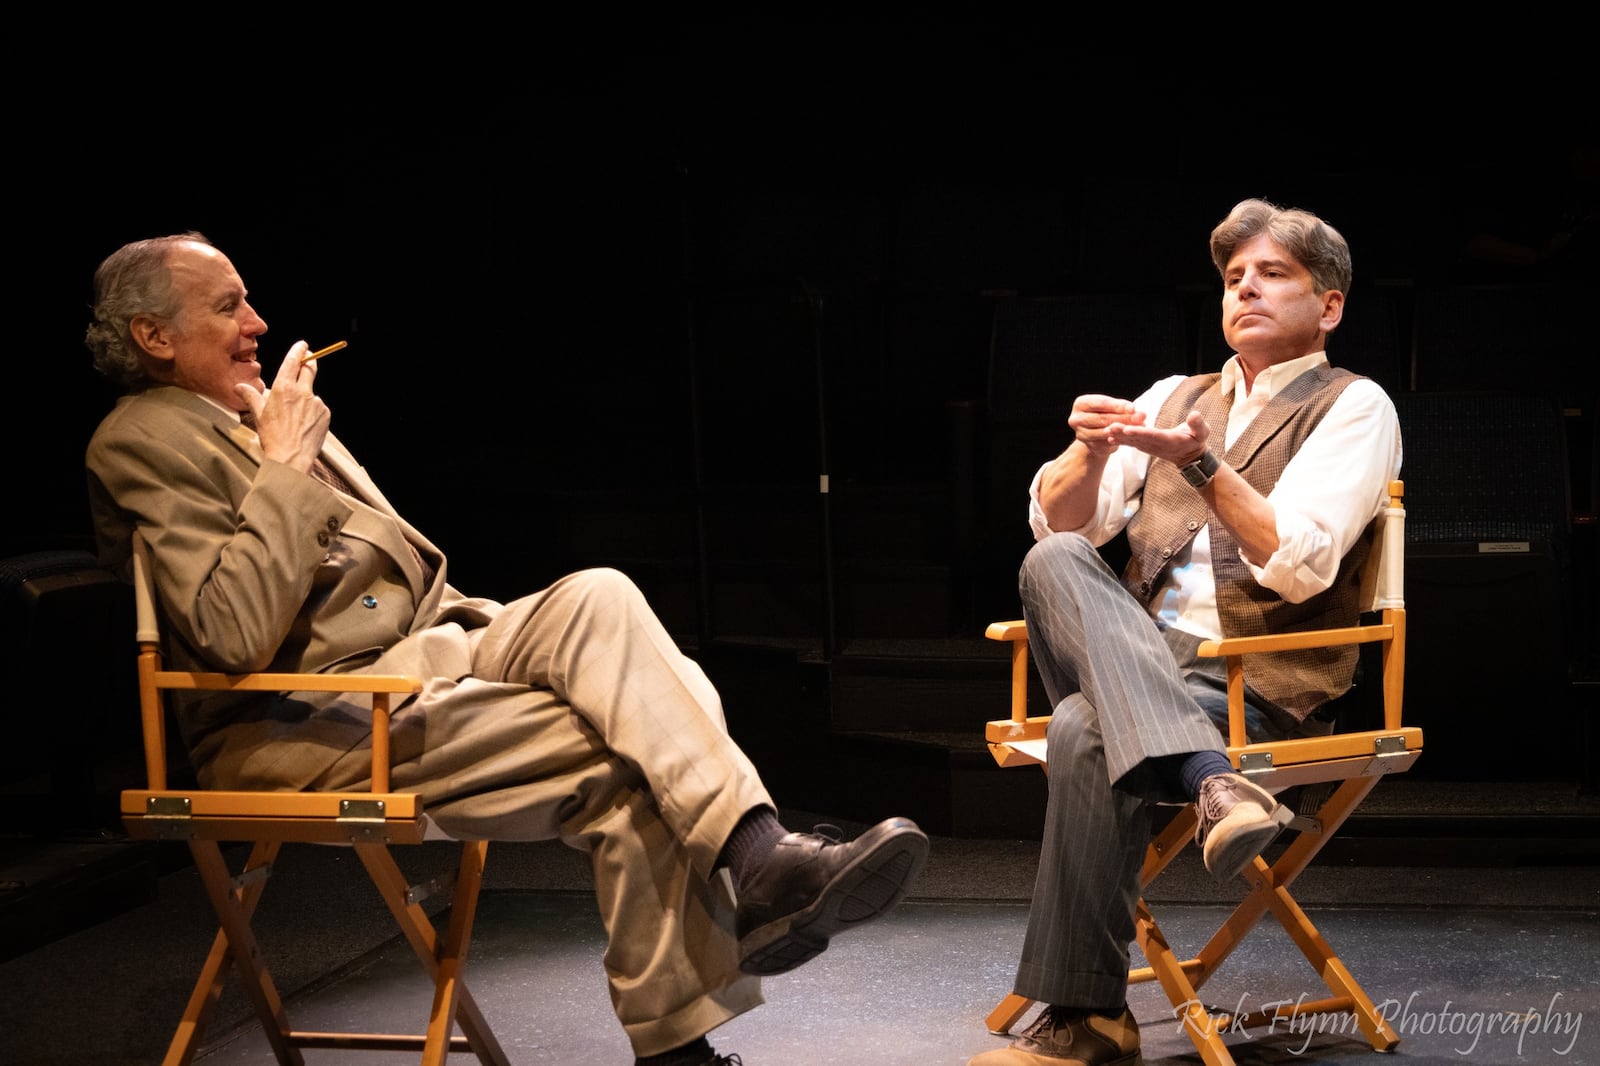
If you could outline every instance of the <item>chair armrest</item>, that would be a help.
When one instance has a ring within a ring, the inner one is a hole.
[[[1380,642],[1383,646],[1383,696],[1385,728],[1391,730],[1400,728],[1404,672],[1405,612],[1403,606],[1384,609],[1382,623],[1331,629],[1206,640],[1199,645],[1196,655],[1226,659],[1229,709],[1228,743],[1231,749],[1247,744],[1244,713],[1244,680],[1242,658],[1246,654],[1286,651]]]
[[[290,673],[256,673],[234,674],[187,671],[170,671],[151,669],[159,657],[154,643],[145,643],[140,658],[141,687],[150,695],[142,697],[145,738],[147,775],[153,789],[164,787],[165,767],[160,752],[164,742],[158,707],[160,690],[246,691],[261,692],[303,691],[370,694],[372,698],[372,742],[371,777],[374,792],[390,791],[390,696],[418,694],[424,686],[420,678],[405,675]]]
[[[1388,624],[1375,625],[1207,640],[1201,642],[1196,654],[1205,657],[1222,657],[1263,652],[1295,650],[1318,647],[1327,647],[1387,640],[1393,636],[1393,626]]]
[[[183,671],[159,671],[155,676],[158,687],[166,689],[228,690],[239,691],[296,691],[415,694],[421,691],[422,683],[419,678],[405,675],[322,674],[314,673],[265,673],[229,674]]]
[[[990,639],[1010,642],[1012,646],[1011,655],[1011,715],[1015,722],[1022,723],[1027,720],[1028,670],[1028,642],[1025,622],[1020,620],[992,622],[986,629],[986,636]]]
[[[988,639],[1003,641],[1027,641],[1026,623],[1021,620],[991,622],[984,633]]]

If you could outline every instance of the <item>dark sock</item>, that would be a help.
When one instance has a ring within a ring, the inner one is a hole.
[[[1076,1024],[1092,1016],[1096,1016],[1113,1021],[1120,1019],[1127,1009],[1125,1004],[1112,1008],[1073,1006],[1053,1004],[1047,1006],[1036,1018],[1034,1024],[1042,1024],[1051,1028],[1059,1028]]]
[[[1178,790],[1181,795],[1197,799],[1200,786],[1206,778],[1218,773],[1234,772],[1234,768],[1225,755],[1219,752],[1207,751],[1167,756],[1155,760],[1158,772],[1167,786]]]
[[[787,832],[772,808],[759,806],[746,813],[730,834],[718,859],[717,867],[727,866],[732,874],[736,888],[742,888],[771,854],[776,844]]]
[[[649,1056],[637,1057],[635,1066],[702,1066],[713,1057],[713,1050],[706,1037],[702,1037],[690,1043],[669,1051]]]
[[[1184,758],[1179,768],[1180,782],[1186,796],[1198,797],[1201,784],[1207,778],[1216,774],[1234,772],[1234,768],[1225,755],[1215,751],[1204,751],[1194,753]]]

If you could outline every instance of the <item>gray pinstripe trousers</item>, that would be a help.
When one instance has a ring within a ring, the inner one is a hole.
[[[1019,585],[1031,652],[1054,710],[1048,733],[1048,800],[1039,868],[1014,991],[1035,1001],[1073,1007],[1112,1009],[1124,1005],[1141,863],[1152,830],[1152,802],[1186,802],[1145,761],[1160,756],[1224,749],[1223,734],[1200,698],[1215,694],[1215,686],[1201,678],[1188,679],[1179,662],[1187,635],[1162,632],[1083,536],[1061,532],[1036,543],[1023,561]]]

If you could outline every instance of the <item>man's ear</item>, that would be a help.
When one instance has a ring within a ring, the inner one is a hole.
[[[170,332],[165,322],[151,314],[143,313],[134,316],[128,325],[131,338],[145,356],[164,362],[169,362],[172,358]]]
[[[1329,289],[1322,294],[1323,308],[1320,320],[1320,327],[1323,333],[1331,333],[1336,329],[1342,319],[1342,315],[1344,303],[1344,295],[1341,291]]]

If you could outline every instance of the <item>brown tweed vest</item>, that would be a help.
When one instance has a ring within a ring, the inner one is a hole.
[[[1218,608],[1224,635],[1235,636],[1353,625],[1358,619],[1361,569],[1372,545],[1372,527],[1347,552],[1333,585],[1300,604],[1289,603],[1257,583],[1240,557],[1237,543],[1220,522],[1210,523],[1211,554]],[[1356,374],[1324,365],[1305,372],[1279,392],[1221,458],[1261,494],[1269,493],[1293,456]],[[1142,603],[1150,603],[1169,564],[1211,518],[1203,496],[1183,479],[1174,463],[1154,460],[1150,466],[1140,509],[1127,527],[1132,554],[1122,581]],[[1244,658],[1246,683],[1254,693],[1300,721],[1350,688],[1358,655],[1356,646],[1255,654]],[[1178,425],[1192,408],[1202,412],[1214,442],[1224,441],[1231,396],[1222,396],[1217,373],[1191,377],[1180,385],[1158,413],[1158,427]]]

